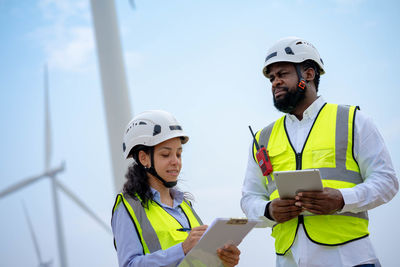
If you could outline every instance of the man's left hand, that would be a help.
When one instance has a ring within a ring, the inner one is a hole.
[[[300,192],[296,195],[295,200],[296,200],[295,205],[315,214],[325,215],[334,213],[334,212],[343,208],[344,204],[343,196],[339,190],[333,188],[325,187],[322,192],[312,191],[304,192]]]

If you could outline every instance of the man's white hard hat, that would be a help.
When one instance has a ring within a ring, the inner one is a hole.
[[[319,67],[320,76],[325,73],[324,68],[324,64],[316,48],[309,42],[303,39],[296,37],[287,37],[279,40],[268,50],[263,70],[263,74],[268,78],[268,68],[271,64],[279,62],[286,62],[299,63],[303,62],[307,60],[313,60]]]
[[[172,138],[181,137],[183,145],[190,139],[183,131],[182,127],[171,113],[161,110],[150,110],[139,114],[136,116],[127,124],[123,140],[123,153],[125,158],[132,157],[131,152],[137,145],[154,146]]]

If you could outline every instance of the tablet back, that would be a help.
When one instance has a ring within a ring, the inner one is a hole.
[[[273,173],[276,183],[280,198],[283,199],[293,199],[298,192],[305,191],[322,191],[323,189],[320,173],[318,169],[309,169],[305,170],[285,171],[276,171]]]

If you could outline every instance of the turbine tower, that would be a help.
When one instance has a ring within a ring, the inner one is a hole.
[[[39,263],[39,267],[51,267],[52,265],[52,260],[48,261],[49,262],[44,262],[42,259],[38,242],[37,241],[36,235],[33,228],[28,211],[23,201],[22,204],[24,212],[29,228],[30,232],[34,245],[36,253]]]
[[[98,60],[100,73],[107,125],[109,143],[109,147],[111,155],[115,192],[120,193],[124,182],[124,175],[128,165],[127,161],[123,158],[122,147],[122,138],[125,127],[131,118],[131,108],[129,100],[128,87],[127,83],[121,46],[116,13],[114,0],[90,0],[97,47]]]

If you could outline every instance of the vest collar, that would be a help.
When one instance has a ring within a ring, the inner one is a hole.
[[[184,195],[183,192],[179,191],[175,189],[171,188],[170,191],[171,195],[173,199],[173,206],[172,208],[176,208],[177,207],[182,203]],[[170,208],[172,207],[167,206],[162,203],[161,204],[160,194],[158,191],[150,186],[150,188],[154,196],[154,201],[155,201],[164,207],[164,206]]]

